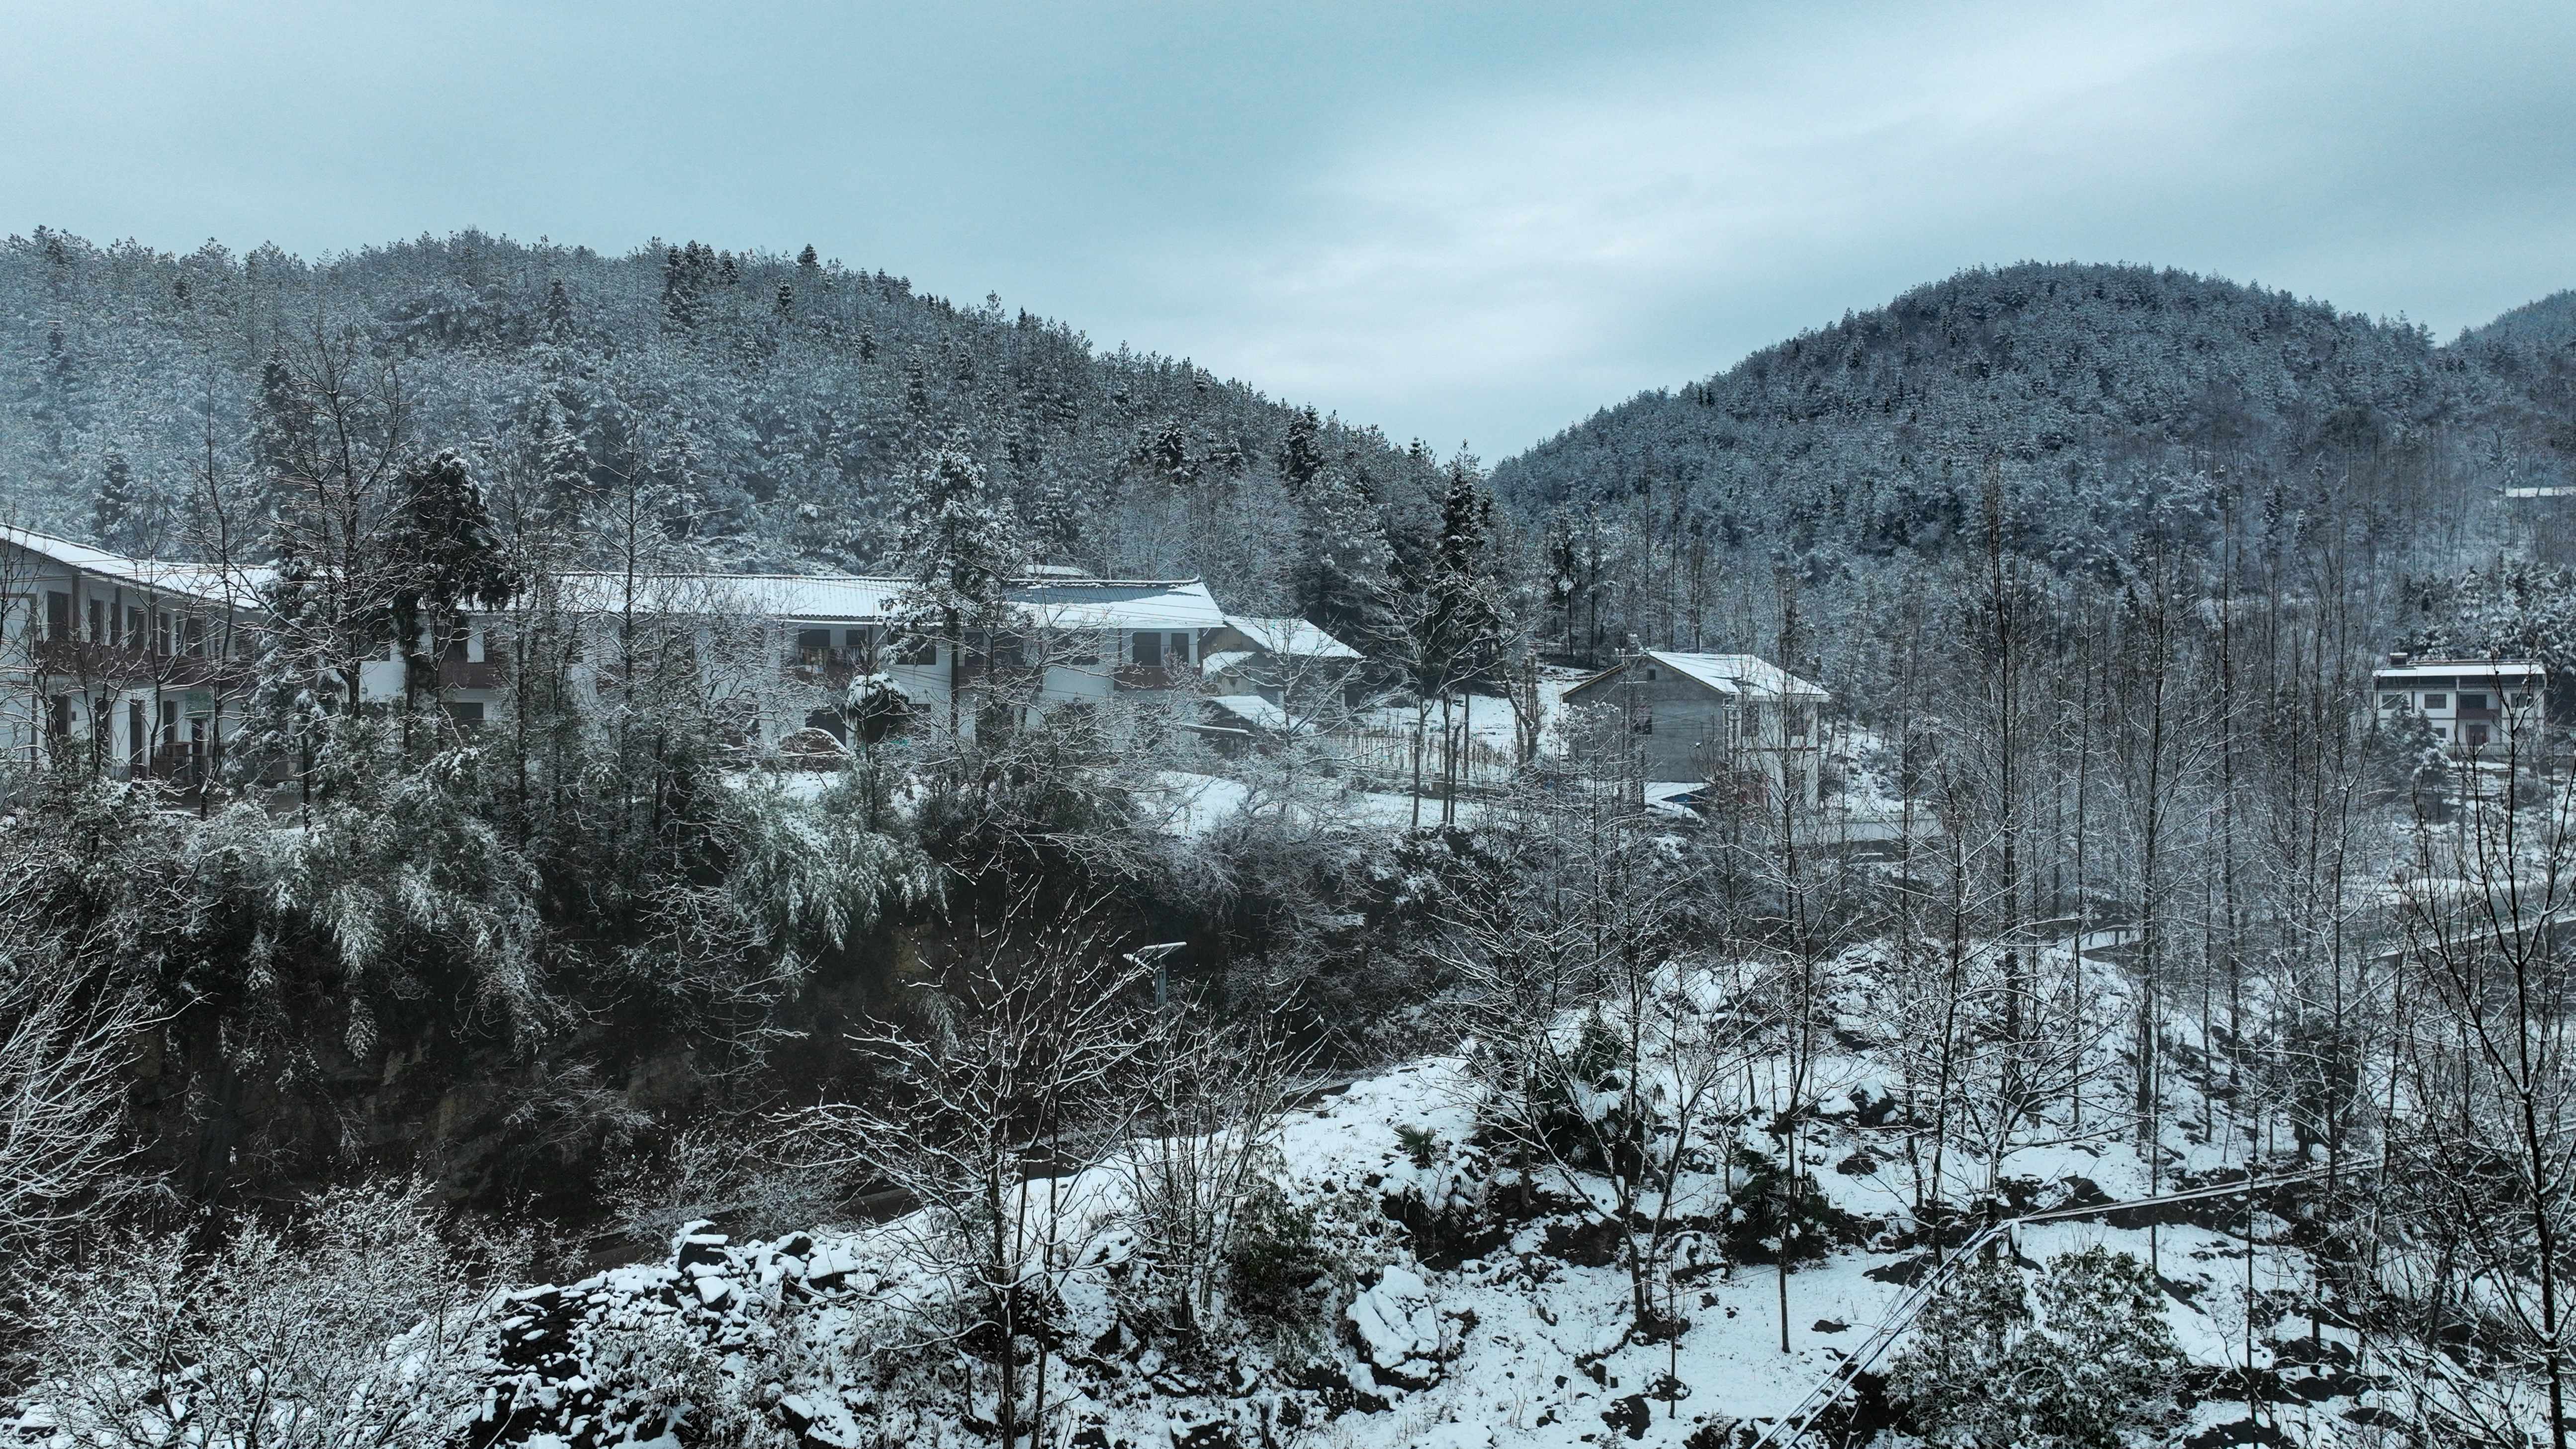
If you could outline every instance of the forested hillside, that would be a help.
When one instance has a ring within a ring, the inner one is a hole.
[[[1812,577],[1905,553],[1935,557],[1980,528],[1986,465],[1994,463],[2012,546],[2069,574],[2114,569],[2151,513],[2201,476],[2258,549],[2296,517],[2343,519],[2376,564],[2441,565],[2496,536],[2502,487],[2567,481],[2570,459],[2566,382],[2576,363],[2545,302],[2446,348],[2422,328],[2342,313],[2320,302],[2167,269],[2030,263],[1963,273],[1766,349],[1710,378],[1606,409],[1494,470],[1496,491],[1530,515],[1553,511],[1561,593],[1614,592],[1607,608],[1647,637],[1663,632],[1668,606],[1641,618],[1631,594],[1714,573],[1721,562],[1797,560]]]
[[[326,344],[356,338],[379,407],[400,406],[400,432],[415,450],[457,449],[503,510],[572,488],[654,487],[671,533],[718,567],[797,571],[882,565],[893,543],[887,482],[959,426],[1028,529],[1035,554],[1116,574],[1224,578],[1229,606],[1268,613],[1322,606],[1330,585],[1309,571],[1324,538],[1388,530],[1400,552],[1424,546],[1437,500],[1431,458],[1172,358],[1100,349],[1070,328],[988,298],[971,304],[915,293],[907,279],[816,257],[654,243],[625,256],[463,232],[310,261],[267,247],[238,255],[213,242],[184,257],[40,229],[0,244],[0,491],[16,521],[135,552],[204,553],[208,499],[230,500],[253,540],[262,442],[292,425]]]

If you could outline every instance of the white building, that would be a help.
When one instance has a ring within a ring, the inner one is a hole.
[[[944,641],[903,637],[892,621],[905,579],[847,575],[662,574],[632,581],[606,573],[565,577],[563,607],[586,620],[590,657],[603,667],[614,663],[616,620],[630,613],[664,625],[687,620],[695,635],[694,652],[711,691],[738,700],[747,732],[767,744],[806,726],[847,738],[841,706],[854,679],[877,678],[891,685],[917,713],[944,718],[951,692],[963,692],[970,706],[998,698],[1040,712],[1137,693],[1196,692],[1205,638],[1225,620],[1202,581],[1094,579],[1051,573],[1021,581],[1007,592],[1015,622],[1009,630],[970,638],[961,654]],[[511,622],[507,611],[477,616],[442,667],[442,700],[461,723],[479,722],[507,697],[500,641]],[[389,651],[369,697],[393,699],[402,689],[401,664]],[[961,711],[961,725],[972,730],[976,708]]]
[[[254,593],[265,571],[222,572],[200,565],[131,559],[24,528],[0,527],[0,756],[19,766],[76,764],[116,775],[194,780],[216,760],[233,729],[250,671]]]
[[[1197,692],[1206,640],[1227,621],[1201,580],[1099,580],[1050,569],[1009,590],[1015,623],[1007,632],[973,638],[958,659],[945,643],[900,638],[891,618],[904,579],[835,575],[577,574],[560,579],[559,604],[583,640],[571,678],[584,691],[615,675],[620,618],[648,619],[658,638],[682,637],[710,693],[763,745],[809,725],[843,735],[842,705],[854,677],[881,677],[918,713],[944,716],[952,690],[1038,712],[1130,694]],[[0,753],[22,767],[77,763],[109,773],[193,781],[215,765],[239,726],[262,625],[257,592],[270,572],[132,559],[22,528],[0,528]],[[454,638],[422,645],[437,661],[437,702],[468,728],[494,716],[510,696],[511,631],[526,622],[524,609],[470,613]],[[403,697],[407,667],[395,645],[359,667],[360,702],[381,704]]]
[[[2421,658],[2392,653],[2388,664],[2374,671],[2375,712],[2382,725],[2399,725],[2411,716],[2423,718],[2435,737],[2455,752],[2482,750],[2498,756],[2517,743],[2526,751],[2536,748],[2544,725],[2545,671],[2539,664],[2521,661]]]

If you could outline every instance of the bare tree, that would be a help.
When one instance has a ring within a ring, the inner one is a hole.
[[[1683,1222],[1726,1196],[1734,1127],[1748,1110],[1749,1064],[1775,1047],[1780,1004],[1766,970],[1745,953],[1711,957],[1690,949],[1681,927],[1705,882],[1694,867],[1678,864],[1629,803],[1626,782],[1597,783],[1568,806],[1528,800],[1507,861],[1449,906],[1444,956],[1459,982],[1452,1023],[1469,1047],[1467,1078],[1480,1120],[1533,1190],[1567,1196],[1584,1215],[1619,1236],[1630,1281],[1632,1314],[1640,1331],[1657,1337],[1680,1330],[1656,1309],[1656,1285]]]
[[[335,1191],[283,1226],[252,1221],[212,1254],[192,1253],[186,1232],[117,1240],[79,1273],[59,1275],[36,1300],[32,1313],[41,1333],[32,1395],[76,1442],[144,1449],[181,1443],[224,1449],[376,1449],[441,1441],[483,1401],[484,1333],[498,1301],[485,1271],[451,1251],[440,1238],[427,1187],[415,1182]]]
[[[1114,954],[1082,911],[1043,921],[1025,894],[943,986],[922,991],[920,1030],[880,1020],[851,1035],[854,1044],[884,1060],[900,1089],[886,1101],[829,1103],[799,1113],[787,1123],[803,1161],[840,1168],[864,1167],[918,1204],[910,1238],[921,1263],[946,1286],[923,1343],[988,1342],[995,1369],[992,1422],[1006,1447],[1044,1434],[1045,1329],[1066,1279],[1102,1267],[1086,1248],[1116,1213],[1104,1168],[1128,1136],[1133,1096],[1115,1090],[1148,1051],[1151,1025],[1135,999],[1150,970],[1134,956]],[[964,1387],[970,1417],[980,1396],[971,1380]],[[1023,1366],[1034,1349],[1035,1375]]]

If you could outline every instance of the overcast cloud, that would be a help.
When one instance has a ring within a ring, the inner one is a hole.
[[[309,255],[466,226],[621,250],[653,237],[822,252],[969,300],[988,292],[1084,328],[1098,344],[1164,351],[1406,436],[1501,457],[1637,390],[1701,376],[1768,342],[1969,265],[2033,258],[2152,262],[2261,282],[2451,332],[2576,281],[2576,5],[1662,6],[1475,4],[860,6],[116,4],[0,4],[0,192],[15,232],[40,224],[171,248],[270,241]]]

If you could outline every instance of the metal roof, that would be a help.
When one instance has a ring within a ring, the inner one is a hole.
[[[274,576],[274,570],[264,567],[224,569],[199,563],[131,558],[21,527],[0,524],[0,540],[74,570],[140,588],[187,595],[212,602],[251,603],[259,587]]]
[[[784,620],[863,623],[883,621],[893,614],[897,597],[911,581],[900,577],[845,575],[654,574],[636,578],[637,608],[658,612],[723,614],[744,613]],[[1051,577],[1021,581],[1007,595],[1045,627],[1064,629],[1199,630],[1222,626],[1224,616],[1201,580],[1119,580]],[[588,573],[565,576],[567,602],[576,608],[611,613],[622,607],[627,580],[622,574]]]
[[[1610,680],[1629,667],[1646,662],[1661,665],[1726,697],[1762,700],[1790,699],[1821,702],[1832,697],[1822,688],[1751,654],[1717,654],[1646,651],[1566,691],[1570,696]]]
[[[1285,618],[1226,615],[1223,622],[1269,653],[1284,656],[1357,660],[1363,657],[1360,652],[1302,618],[1290,617]]]
[[[2374,670],[2374,681],[2399,681],[2411,679],[2448,678],[2465,675],[2478,677],[2507,676],[2533,677],[2544,676],[2546,671],[2542,665],[2528,661],[2473,659],[2433,659],[2410,662],[2403,666],[2382,666]]]

